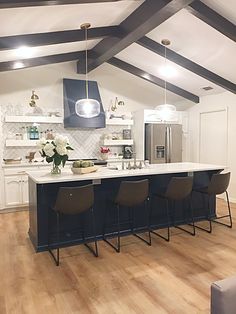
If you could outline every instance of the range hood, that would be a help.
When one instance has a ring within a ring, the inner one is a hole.
[[[63,79],[64,106],[64,128],[105,128],[105,115],[101,100],[97,82],[95,81],[88,81],[89,94],[89,98],[96,99],[100,104],[100,112],[99,116],[92,118],[86,118],[80,117],[76,114],[75,109],[75,104],[77,100],[86,98],[86,81],[84,80],[67,79]]]

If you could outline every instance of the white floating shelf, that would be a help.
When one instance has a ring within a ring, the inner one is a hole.
[[[6,142],[6,147],[33,147],[37,145],[38,140],[19,140],[7,139]]]
[[[106,119],[106,125],[133,125],[133,120],[129,119],[131,120],[125,119],[127,120],[121,119],[117,119],[113,118],[115,119]]]
[[[51,116],[53,117],[47,116],[5,116],[5,122],[14,122],[31,123],[48,123],[50,124],[55,123],[59,123],[57,124],[63,123],[63,117],[59,117]]]
[[[116,146],[129,145],[133,145],[133,141],[132,139],[130,140],[104,140],[103,144],[106,146]]]

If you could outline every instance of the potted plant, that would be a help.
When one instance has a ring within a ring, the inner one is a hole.
[[[40,149],[40,153],[42,157],[45,157],[47,162],[49,163],[53,162],[53,167],[51,171],[52,174],[60,174],[61,170],[59,166],[61,165],[64,167],[65,164],[68,159],[68,151],[72,150],[74,149],[70,146],[68,138],[61,135],[56,135],[55,139],[51,140],[47,140],[43,138],[39,141],[38,145]]]

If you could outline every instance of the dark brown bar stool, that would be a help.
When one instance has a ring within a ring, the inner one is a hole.
[[[222,174],[213,174],[209,184],[207,187],[199,188],[194,189],[194,191],[201,193],[208,196],[208,205],[206,209],[206,217],[209,222],[209,229],[206,229],[202,227],[196,225],[197,228],[207,232],[210,233],[212,232],[212,222],[227,226],[227,227],[232,228],[232,219],[230,206],[228,194],[227,189],[229,185],[230,179],[230,172]],[[211,218],[210,206],[209,202],[210,200],[210,196],[214,196],[225,193],[226,195],[227,202],[228,208],[228,213],[227,215],[219,216],[215,218]],[[226,218],[229,217],[229,224],[218,221],[217,220],[219,219]]]
[[[193,227],[193,231],[191,232],[179,226],[175,225],[174,216],[173,218],[173,223],[175,227],[188,233],[195,236],[195,225],[194,221],[192,204],[191,199],[191,195],[193,183],[193,177],[172,177],[165,192],[163,193],[153,193],[153,197],[154,196],[164,199],[166,203],[167,230],[167,237],[163,236],[152,229],[149,229],[151,233],[160,237],[167,241],[171,240],[170,239],[170,205],[173,204],[172,212],[175,217],[175,202],[183,202],[187,199],[189,201],[190,215],[191,223],[187,222],[185,223]],[[152,209],[149,214],[152,215]]]
[[[56,212],[56,216],[57,220],[56,223],[57,245],[57,253],[56,257],[50,247],[50,243],[48,249],[54,260],[57,266],[59,266],[59,262],[60,232],[60,221],[63,216],[70,215],[76,215],[84,213],[89,210],[91,214],[92,222],[91,220],[92,226],[93,235],[95,246],[95,250],[90,247],[87,243],[85,239],[84,230],[84,224],[81,231],[83,243],[94,255],[94,256],[98,257],[98,249],[95,228],[95,220],[93,207],[94,205],[94,193],[93,184],[79,187],[61,187],[59,190],[54,208],[52,209]]]
[[[106,222],[106,217],[105,220],[104,229],[103,233],[103,237],[104,241],[110,245],[114,249],[118,252],[120,252],[120,233],[121,235],[120,229],[121,225],[120,216],[120,208],[125,207],[129,209],[129,213],[130,219],[129,223],[131,223],[131,230],[132,234],[140,239],[149,245],[151,245],[150,231],[148,231],[148,240],[144,239],[135,232],[134,225],[134,207],[144,204],[147,215],[147,220],[149,217],[148,211],[149,191],[149,179],[137,181],[122,181],[117,195],[114,200],[111,201],[112,205],[115,206],[117,213],[116,223],[117,231],[115,232],[117,235],[117,246],[110,242],[105,235],[107,227]],[[108,205],[106,210],[108,210]],[[148,223],[149,226],[149,220]]]

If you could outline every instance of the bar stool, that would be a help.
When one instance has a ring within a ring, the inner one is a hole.
[[[120,229],[121,225],[120,216],[120,207],[124,207],[129,209],[129,213],[131,226],[131,230],[132,234],[143,241],[149,245],[151,245],[150,231],[148,231],[148,240],[147,240],[135,233],[134,222],[135,218],[134,217],[134,207],[144,204],[147,214],[147,218],[149,218],[148,212],[149,190],[149,179],[137,181],[122,181],[120,185],[118,193],[114,200],[110,200],[111,204],[116,207],[117,214],[116,223],[117,231],[115,232],[117,235],[117,244],[116,246],[106,238],[105,234],[107,229],[106,218],[105,219],[103,234],[103,240],[111,246],[116,252],[120,252],[120,238],[121,234]],[[106,209],[106,213],[107,215],[108,205]],[[148,223],[149,226],[149,220]]]
[[[232,228],[232,220],[231,211],[228,194],[227,189],[229,185],[230,179],[230,172],[222,174],[213,174],[210,181],[209,185],[207,187],[199,188],[195,188],[194,191],[197,192],[202,193],[202,195],[207,195],[208,197],[208,205],[206,209],[206,217],[209,222],[209,229],[206,229],[202,227],[196,225],[197,228],[207,232],[210,233],[212,232],[212,222],[216,223]],[[210,209],[210,196],[212,196],[216,197],[216,195],[222,194],[225,193],[226,195],[227,204],[228,208],[228,215],[218,216],[215,218],[211,218],[210,215],[211,214]],[[229,216],[229,224],[218,221],[216,220],[220,219],[225,218]]]
[[[193,183],[193,177],[172,177],[165,192],[163,193],[153,193],[153,197],[154,196],[164,199],[166,204],[167,229],[167,237],[163,236],[157,232],[150,228],[151,233],[162,238],[167,241],[171,240],[170,239],[170,205],[174,204],[172,209],[173,217],[173,222],[172,222],[174,227],[184,231],[194,236],[195,236],[195,225],[194,221],[192,203],[191,199],[191,195]],[[189,225],[193,227],[193,231],[192,232],[183,228],[184,227],[176,226],[174,220],[175,212],[175,206],[176,202],[183,202],[187,200],[189,201],[191,223],[185,222]],[[152,208],[149,215],[152,215],[153,210]],[[151,221],[151,216],[150,219]]]
[[[56,212],[56,225],[57,245],[57,249],[56,247],[57,252],[56,257],[50,247],[50,242],[49,245],[48,250],[55,262],[58,267],[59,265],[59,261],[60,255],[59,257],[60,237],[60,222],[62,217],[68,215],[76,215],[84,213],[89,210],[91,215],[92,221],[92,229],[94,242],[95,246],[95,250],[91,247],[88,244],[85,240],[84,229],[84,220],[82,225],[81,233],[84,245],[93,253],[95,257],[98,257],[98,249],[95,228],[95,220],[93,207],[94,205],[94,192],[93,185],[92,184],[79,187],[61,187],[58,193],[55,205],[52,209]]]

